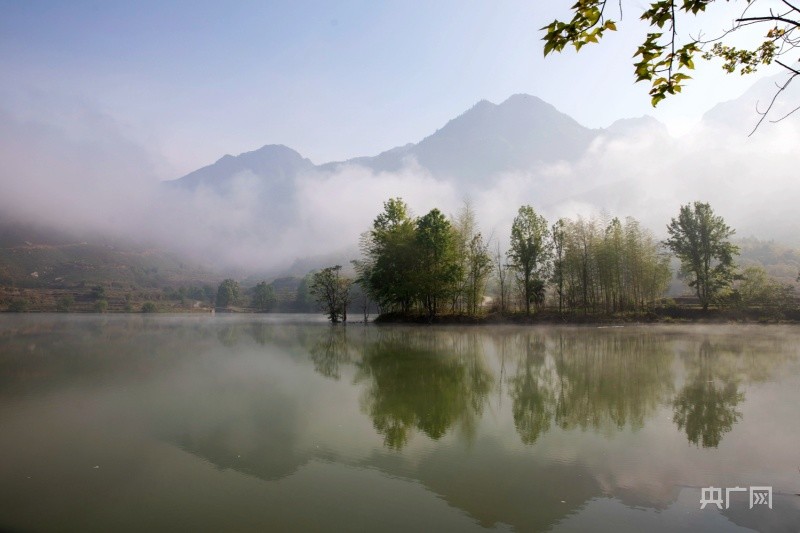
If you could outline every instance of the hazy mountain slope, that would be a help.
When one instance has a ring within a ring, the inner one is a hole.
[[[772,109],[758,129],[762,131],[767,131],[783,125],[771,122],[785,116],[800,104],[800,84],[795,81],[787,87],[785,91],[778,94],[778,86],[784,84],[789,75],[781,73],[757,81],[750,88],[737,98],[717,104],[703,115],[702,121],[705,125],[731,129],[745,135],[751,132],[761,117],[760,113],[765,112],[773,98],[777,95]],[[800,115],[796,114],[788,120],[797,123],[800,119]]]
[[[83,241],[57,229],[37,225],[16,223],[0,220],[0,285],[8,285],[32,287],[69,286],[83,282],[90,284],[117,282],[121,284],[149,287],[210,282],[220,279],[220,275],[207,268],[199,266],[169,251],[120,242],[111,243],[101,240]]]
[[[300,173],[314,167],[313,163],[292,149],[282,145],[267,145],[256,150],[243,153],[237,156],[225,155],[214,163],[196,170],[177,180],[168,183],[191,189],[203,186],[221,192],[225,191],[231,178],[247,173],[260,177],[268,179],[271,184],[277,184],[290,182]]]
[[[439,178],[468,183],[484,180],[500,172],[528,170],[536,164],[575,159],[583,153],[600,131],[586,128],[551,105],[534,96],[517,93],[498,105],[484,100],[418,143],[396,148],[372,157],[363,157],[322,166],[321,170],[331,170],[346,164],[357,164],[378,171],[390,172],[399,170],[406,163],[413,160]]]

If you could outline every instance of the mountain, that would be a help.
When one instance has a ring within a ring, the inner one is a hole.
[[[171,183],[186,189],[208,187],[223,193],[235,176],[254,175],[271,187],[286,183],[307,171],[331,172],[350,165],[362,166],[377,172],[395,172],[414,161],[440,179],[451,179],[465,183],[476,183],[503,172],[528,170],[541,163],[553,163],[560,160],[572,160],[580,156],[594,139],[604,131],[586,128],[567,115],[537,97],[518,93],[498,105],[483,100],[418,143],[397,147],[374,156],[357,157],[346,161],[328,163],[315,167],[312,163],[290,148],[280,145],[269,145],[255,151],[235,156],[226,155],[215,163],[195,171]]]
[[[357,164],[379,171],[396,171],[412,159],[437,177],[472,183],[502,172],[526,170],[540,163],[551,163],[560,160],[571,160],[581,155],[600,131],[586,128],[541,99],[525,94],[517,94],[498,105],[482,100],[470,109],[418,143],[390,150],[374,157],[364,157],[342,162],[323,165],[322,169],[331,169],[348,164]]]
[[[702,122],[707,125],[720,128],[726,128],[746,134],[751,132],[761,117],[760,113],[765,113],[774,97],[775,101],[767,119],[759,126],[759,130],[765,131],[775,127],[773,121],[783,117],[795,109],[800,98],[800,85],[796,82],[787,86],[784,91],[779,91],[779,87],[785,84],[788,74],[782,73],[760,79],[739,97],[732,100],[719,103],[713,107],[703,115]],[[791,120],[797,121],[798,116],[794,116]]]
[[[225,155],[214,163],[194,171],[181,178],[170,183],[189,189],[195,189],[199,187],[206,187],[218,192],[225,192],[230,184],[232,177],[249,174],[268,178],[271,183],[277,185],[291,182],[297,175],[314,167],[310,160],[304,158],[297,152],[283,145],[266,145],[259,149],[241,154],[237,156]]]

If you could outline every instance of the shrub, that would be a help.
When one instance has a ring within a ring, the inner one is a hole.
[[[69,312],[71,308],[74,303],[74,298],[70,295],[65,295],[58,300],[56,306],[57,311],[62,312]]]
[[[141,312],[144,313],[154,313],[158,312],[158,309],[156,305],[152,302],[146,302],[142,305]]]
[[[29,302],[24,299],[13,299],[9,305],[9,311],[18,313],[27,312],[29,307]]]

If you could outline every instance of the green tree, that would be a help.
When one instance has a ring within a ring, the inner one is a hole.
[[[456,253],[461,275],[457,280],[454,289],[452,311],[457,312],[465,312],[470,315],[477,315],[478,310],[482,303],[488,279],[493,268],[492,259],[488,253],[489,241],[485,240],[477,226],[476,216],[470,200],[465,200],[463,205],[452,224],[456,235]]]
[[[790,284],[783,284],[769,276],[762,266],[752,266],[747,268],[742,272],[736,291],[742,305],[750,307],[757,306],[765,309],[770,308],[782,309],[791,306],[794,294],[794,287]]]
[[[654,106],[667,97],[681,92],[686,80],[692,78],[687,73],[695,68],[695,59],[721,59],[723,69],[730,74],[738,70],[742,74],[754,73],[760,65],[768,65],[775,62],[789,73],[788,81],[778,86],[776,97],[800,71],[780,58],[785,55],[794,53],[800,44],[795,33],[800,25],[800,7],[788,1],[756,4],[753,0],[743,1],[741,15],[735,19],[732,26],[720,35],[705,37],[700,31],[694,37],[680,32],[687,18],[703,16],[715,0],[651,0],[641,8],[641,18],[651,27],[636,51],[634,67],[636,81],[648,81],[651,85],[650,94]],[[570,44],[578,51],[586,44],[598,42],[607,32],[617,30],[616,22],[609,17],[608,0],[579,0],[570,8],[572,17],[569,21],[555,20],[544,28],[544,54],[561,51]],[[761,37],[752,38],[750,31],[754,26],[762,29]],[[618,5],[621,19],[623,4],[621,0]],[[761,121],[771,108],[772,104],[763,114]]]
[[[564,276],[565,257],[564,259],[566,234],[565,229],[565,219],[560,219],[552,226],[551,231],[553,246],[553,265],[552,280],[557,296],[559,313],[563,311],[565,279]]]
[[[512,269],[516,271],[518,278],[522,284],[526,314],[530,314],[530,304],[536,296],[543,295],[544,281],[548,275],[552,250],[547,223],[544,217],[536,213],[532,207],[526,205],[519,208],[518,214],[512,224],[510,248],[508,252],[509,263]]]
[[[362,253],[365,257],[364,264],[367,268],[363,271],[366,275],[365,282],[369,291],[383,310],[398,310],[407,314],[411,309],[417,290],[414,277],[417,270],[417,258],[415,248],[416,224],[410,216],[407,205],[399,198],[393,198],[384,203],[384,211],[375,218],[372,229],[361,240]]]
[[[708,308],[709,304],[726,289],[730,288],[734,279],[735,269],[733,258],[738,252],[738,248],[727,240],[736,232],[726,225],[722,217],[714,214],[708,203],[695,202],[691,205],[682,206],[678,218],[673,218],[667,228],[669,238],[664,244],[681,260],[681,272],[690,278],[689,285],[694,288],[704,310]]]
[[[453,285],[461,276],[462,271],[457,251],[456,235],[450,223],[438,209],[434,209],[417,221],[415,237],[415,251],[419,262],[414,276],[418,297],[431,318],[437,314],[439,303],[446,298]]]
[[[332,323],[337,323],[341,320],[346,322],[347,316],[347,307],[350,302],[350,288],[352,284],[352,280],[348,278],[341,276],[341,265],[328,267],[312,275],[309,289],[311,294],[328,316]]]
[[[468,244],[467,250],[466,273],[467,305],[467,312],[471,315],[477,315],[479,308],[482,304],[486,289],[486,285],[493,268],[492,259],[488,252],[489,242],[484,240],[481,233],[477,232],[472,238]]]
[[[217,291],[216,302],[217,307],[228,307],[236,304],[239,299],[240,293],[240,286],[234,279],[225,279],[220,284]]]
[[[271,310],[274,306],[277,300],[273,287],[264,281],[262,281],[256,285],[253,291],[252,306],[257,309],[264,312]]]

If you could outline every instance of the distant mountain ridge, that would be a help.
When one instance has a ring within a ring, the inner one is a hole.
[[[502,172],[525,171],[538,164],[577,159],[585,151],[592,141],[608,130],[587,128],[538,97],[517,93],[498,105],[484,99],[419,142],[393,148],[374,156],[364,156],[342,161],[315,165],[296,151],[283,145],[270,145],[236,156],[226,155],[214,163],[168,183],[188,189],[207,187],[220,191],[225,189],[225,184],[235,176],[245,174],[257,176],[271,186],[286,184],[307,171],[332,172],[350,165],[357,165],[378,172],[396,172],[413,161],[437,178],[472,184]],[[626,127],[664,128],[663,124],[650,117],[626,120]]]
[[[300,173],[314,168],[313,163],[294,150],[283,145],[267,145],[256,150],[243,153],[237,156],[225,155],[214,163],[194,171],[175,181],[168,182],[188,188],[196,188],[202,186],[217,189],[222,185],[220,178],[229,178],[239,174],[248,172],[258,176],[265,176],[278,183],[290,181]]]

